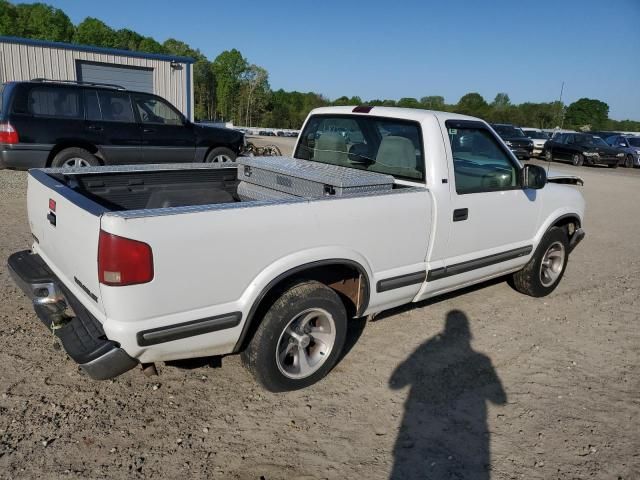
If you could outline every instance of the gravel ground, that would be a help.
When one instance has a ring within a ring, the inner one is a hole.
[[[178,365],[159,365],[159,377],[146,378],[136,369],[112,381],[95,382],[82,375],[34,315],[27,300],[16,290],[3,267],[0,274],[0,478],[147,478],[302,479],[387,478],[572,479],[577,478],[640,479],[639,397],[640,227],[637,211],[640,171],[563,167],[566,171],[578,172],[587,180],[583,190],[588,203],[587,238],[572,255],[564,280],[552,295],[540,300],[519,295],[502,280],[380,315],[374,322],[354,322],[350,332],[350,350],[326,380],[304,391],[275,395],[259,389],[234,356],[222,359],[220,368],[212,360]],[[0,170],[0,258],[30,245],[25,200],[26,174]]]

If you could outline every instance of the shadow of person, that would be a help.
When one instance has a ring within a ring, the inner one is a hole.
[[[506,394],[489,357],[472,349],[470,342],[472,338],[467,317],[462,311],[454,310],[447,314],[444,331],[430,339],[416,349],[392,374],[389,384],[392,389],[399,389],[410,385],[410,392],[406,402],[404,415],[394,450],[394,465],[390,478],[394,480],[423,479],[459,479],[488,480],[490,476],[490,436],[487,424],[487,401],[500,405],[506,404]]]

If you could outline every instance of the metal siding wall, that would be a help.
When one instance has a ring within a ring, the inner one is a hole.
[[[187,86],[187,69],[192,67],[187,64],[181,64],[182,70],[172,69],[169,61],[115,55],[12,43],[8,42],[0,42],[0,81],[22,81],[40,77],[63,80],[77,80],[76,60],[123,65],[153,68],[153,75],[154,93],[166,99],[187,116],[187,103],[192,105],[191,111],[193,115],[193,85]]]

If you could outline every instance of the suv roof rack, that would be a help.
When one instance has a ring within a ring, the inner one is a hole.
[[[89,82],[77,80],[58,80],[43,78],[35,78],[30,81],[35,82],[39,82],[43,83],[47,82],[52,83],[60,83],[80,85],[93,86],[103,87],[115,89],[120,90],[126,90],[123,86],[115,84],[94,82]]]

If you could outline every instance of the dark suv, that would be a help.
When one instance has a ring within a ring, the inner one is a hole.
[[[619,161],[624,160],[625,154],[619,150],[610,146],[603,140],[599,137],[591,134],[581,133],[558,133],[550,140],[545,145],[545,158],[549,161],[569,161],[576,166],[602,164],[612,168],[617,168]]]
[[[232,162],[242,150],[244,143],[244,134],[235,130],[198,125],[189,121],[172,105],[160,97],[147,93],[128,91],[121,87],[87,83],[34,80],[29,82],[11,82],[0,85],[0,168],[25,169],[36,167],[82,166],[108,164],[170,163],[187,162]]]
[[[521,129],[515,127],[509,124],[491,124],[492,127],[496,132],[500,136],[515,155],[520,159],[528,160],[532,155],[534,146],[533,141],[524,134]]]

